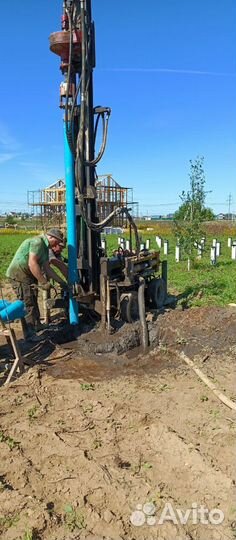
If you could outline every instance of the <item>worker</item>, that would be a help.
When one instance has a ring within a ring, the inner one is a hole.
[[[9,279],[13,289],[18,299],[23,300],[25,303],[27,314],[24,321],[22,319],[22,326],[25,339],[30,340],[34,340],[35,334],[40,329],[40,314],[38,304],[38,287],[49,291],[51,287],[50,279],[52,279],[61,285],[63,289],[67,289],[67,284],[51,267],[49,260],[49,250],[57,246],[64,247],[64,241],[63,234],[58,228],[52,228],[46,233],[26,240],[21,244],[16,252],[14,257],[7,270],[6,275]]]

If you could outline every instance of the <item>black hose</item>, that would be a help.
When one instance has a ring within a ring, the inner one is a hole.
[[[71,120],[70,124],[69,135],[71,143],[71,147],[74,158],[76,155],[76,147],[74,139],[74,120],[75,112],[77,104],[77,100],[79,93],[81,89],[81,78],[79,82],[77,85],[76,89],[71,108]],[[87,92],[90,80],[90,73],[89,73],[87,78],[86,85],[86,94]],[[86,66],[89,54],[89,50],[91,46],[90,40],[88,44],[88,49],[86,57]]]
[[[94,145],[95,145],[97,134],[98,126],[101,115],[99,114],[98,114],[96,119],[94,131]]]
[[[67,9],[66,8],[67,17],[68,15],[69,27],[69,32],[70,36],[69,45],[69,58],[68,62],[67,83],[66,93],[65,108],[65,116],[66,134],[69,146],[73,154],[75,153],[75,149],[73,145],[72,137],[72,133],[71,118],[70,121],[70,129],[69,126],[69,118],[68,114],[69,106],[69,95],[71,78],[72,66],[72,58],[73,38],[72,17],[73,9],[73,5],[72,3],[71,10]]]
[[[81,32],[82,36],[81,45],[81,83],[80,94],[81,98],[80,113],[80,122],[79,131],[77,139],[76,152],[76,180],[79,193],[82,193],[82,179],[83,167],[84,145],[85,119],[86,107],[86,68],[86,36],[85,13],[84,3],[83,0],[81,2]]]
[[[81,180],[83,175],[83,170],[84,166],[95,167],[99,161],[100,161],[104,154],[107,142],[108,127],[110,112],[110,110],[99,112],[95,127],[94,140],[96,137],[99,119],[102,118],[103,126],[103,131],[101,147],[96,157],[90,161],[84,159],[84,142],[86,113],[86,96],[91,73],[90,67],[88,63],[89,54],[89,50],[91,46],[91,40],[87,41],[88,35],[85,18],[85,8],[83,0],[81,0],[80,14],[82,39],[81,40],[81,69],[80,82],[78,87],[76,90],[74,101],[73,100],[71,115],[73,120],[75,106],[77,97],[80,89],[80,119],[79,132],[77,137],[76,150],[76,164],[75,168],[76,172],[76,182],[80,195],[82,192],[82,184]],[[70,138],[73,139],[73,134]]]
[[[139,255],[140,249],[140,238],[139,238],[137,226],[133,218],[129,212],[127,208],[125,208],[125,211],[126,215],[131,227],[133,228],[135,237],[136,247],[136,254]]]
[[[81,68],[80,81],[75,93],[74,99],[72,104],[70,128],[70,134],[67,134],[69,144],[73,143],[73,132],[71,131],[73,127],[73,119],[77,96],[80,90],[80,115],[79,130],[76,143],[76,147],[75,172],[76,182],[79,194],[79,202],[81,214],[87,226],[96,232],[101,232],[103,228],[111,222],[114,217],[122,213],[126,214],[128,220],[134,231],[136,242],[137,255],[140,250],[140,242],[136,225],[127,207],[120,207],[115,209],[106,219],[99,223],[94,223],[88,218],[83,194],[83,182],[84,166],[94,167],[103,156],[105,149],[107,140],[108,124],[110,113],[109,109],[98,112],[98,118],[96,122],[94,135],[96,136],[100,116],[102,118],[103,126],[103,135],[101,147],[96,157],[90,161],[85,161],[84,156],[85,133],[86,113],[86,97],[91,73],[88,68],[87,64],[88,54],[88,49],[91,44],[86,42],[88,36],[85,17],[85,5],[84,0],[80,0],[80,10],[81,32],[82,37],[81,42]],[[69,21],[70,29],[70,44],[69,65],[68,74],[71,75],[71,67],[73,40],[72,18],[70,13]],[[67,86],[66,115],[67,129],[68,127],[68,111],[69,89]],[[108,116],[105,118],[105,113]]]
[[[144,294],[145,288],[145,281],[143,277],[139,277],[138,301],[139,313],[140,322],[141,328],[141,341],[144,353],[145,351],[146,353],[148,346],[148,332],[146,319],[145,314],[145,298]]]
[[[133,218],[129,212],[129,209],[126,207],[118,207],[112,212],[103,221],[98,223],[94,223],[90,220],[88,219],[84,206],[83,201],[83,197],[81,203],[80,207],[81,213],[84,220],[87,226],[91,229],[97,232],[101,232],[103,228],[113,221],[113,218],[121,214],[126,214],[126,216],[130,224],[134,231],[136,244],[136,252],[138,256],[140,249],[140,241],[136,224],[133,219]]]
[[[99,151],[96,157],[91,161],[85,161],[85,164],[91,166],[95,166],[102,158],[104,154],[106,148],[107,140],[108,128],[109,118],[109,114],[107,114],[107,118],[105,120],[104,113],[99,113],[96,122],[94,136],[94,143],[96,139],[98,124],[101,116],[102,118],[103,126],[103,130],[102,143]]]

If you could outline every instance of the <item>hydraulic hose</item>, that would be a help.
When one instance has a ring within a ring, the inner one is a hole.
[[[96,232],[101,232],[103,228],[111,222],[115,216],[125,213],[130,224],[134,231],[136,243],[136,248],[138,255],[140,250],[140,242],[136,225],[127,207],[120,207],[115,209],[106,219],[99,223],[92,222],[87,215],[86,206],[84,199],[83,184],[84,169],[86,166],[91,167],[95,167],[102,157],[106,147],[110,109],[99,107],[95,111],[98,115],[95,126],[94,135],[96,139],[98,124],[101,117],[103,125],[103,133],[101,146],[97,155],[93,160],[89,161],[84,159],[85,149],[86,107],[86,98],[90,77],[90,73],[88,61],[89,49],[91,44],[88,40],[89,34],[86,25],[85,0],[80,0],[80,14],[81,36],[81,66],[80,81],[77,87],[72,104],[70,122],[68,118],[69,96],[69,86],[70,80],[68,80],[66,100],[66,109],[65,114],[66,132],[69,146],[75,158],[75,175],[79,196],[78,198],[82,217],[88,227]],[[73,119],[77,97],[80,91],[80,115],[79,130],[76,143],[76,149],[74,148],[73,139]],[[73,24],[72,17],[74,6],[74,1],[71,5],[71,10],[67,10],[68,14],[70,34],[70,41],[68,77],[71,77],[71,71],[73,39]]]
[[[91,161],[85,161],[85,164],[91,166],[95,166],[102,158],[106,148],[107,141],[108,127],[110,111],[107,111],[107,116],[105,120],[104,114],[106,113],[98,113],[98,116],[96,122],[94,136],[94,143],[96,140],[97,130],[99,121],[102,116],[103,127],[103,131],[102,142],[101,147],[96,157]]]
[[[71,79],[72,65],[72,58],[73,36],[72,19],[73,7],[73,3],[70,9],[66,9],[66,13],[68,17],[69,25],[69,33],[70,37],[69,44],[69,56],[67,76],[66,98],[65,103],[65,120],[66,134],[69,146],[73,155],[74,155],[75,151],[75,149],[73,145],[72,134],[72,119],[71,117],[69,122],[69,114],[68,116],[69,108],[69,95]]]
[[[83,167],[84,145],[85,122],[86,106],[86,36],[85,13],[85,5],[84,0],[80,0],[81,32],[82,36],[81,45],[81,74],[80,103],[80,122],[79,131],[77,139],[76,156],[76,176],[77,186],[79,190],[79,193],[82,193],[82,183]]]
[[[144,295],[145,287],[145,281],[143,277],[139,277],[138,301],[139,313],[140,322],[141,328],[141,339],[143,350],[145,353],[147,351],[148,345],[148,332],[146,319],[145,314],[145,299]]]
[[[102,141],[100,149],[96,157],[90,161],[84,159],[84,142],[85,132],[86,110],[86,97],[90,75],[88,59],[89,55],[89,50],[91,46],[91,40],[87,41],[88,35],[85,18],[85,0],[80,0],[80,10],[81,32],[82,39],[81,40],[81,69],[80,82],[76,90],[75,96],[72,105],[71,115],[72,119],[71,126],[72,128],[74,111],[77,97],[80,90],[80,123],[76,146],[76,181],[79,192],[82,193],[82,179],[84,171],[84,166],[95,167],[102,157],[105,151],[107,141],[108,127],[110,113],[110,109],[99,111],[94,133],[94,139],[96,139],[97,129],[100,118],[102,118],[103,128]],[[74,137],[70,133],[70,140]]]
[[[103,228],[113,221],[113,218],[121,214],[126,214],[128,220],[130,224],[134,231],[135,238],[136,244],[136,251],[137,255],[139,254],[140,250],[140,241],[136,224],[133,219],[127,207],[119,207],[109,214],[109,216],[102,221],[98,223],[94,223],[90,220],[89,220],[85,211],[83,203],[82,203],[80,207],[81,209],[81,213],[84,220],[89,228],[97,232],[101,232]]]

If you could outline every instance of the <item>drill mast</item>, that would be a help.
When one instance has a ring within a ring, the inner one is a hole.
[[[60,107],[64,112],[65,169],[66,185],[66,215],[67,219],[69,303],[70,324],[78,324],[78,301],[88,305],[100,313],[102,323],[110,328],[110,314],[116,309],[116,315],[131,322],[131,312],[137,312],[137,298],[138,290],[142,291],[140,298],[138,311],[143,314],[144,310],[144,289],[149,302],[157,303],[158,291],[163,280],[154,278],[160,266],[159,252],[150,253],[147,249],[140,253],[140,241],[136,225],[127,207],[118,207],[102,222],[98,223],[96,216],[96,166],[103,156],[106,145],[109,118],[111,111],[109,107],[93,106],[93,70],[95,66],[95,34],[91,11],[91,0],[64,0],[61,24],[61,30],[50,35],[50,50],[61,58],[60,68],[64,79],[60,86]],[[107,258],[101,247],[100,232],[120,213],[126,213],[130,227],[130,247],[127,251],[120,248],[112,258]],[[101,147],[95,157],[95,145],[98,126],[101,121],[103,133]],[[134,234],[136,247],[132,249],[132,230]]]
[[[60,31],[50,34],[50,50],[61,57],[60,68],[64,79],[60,86],[60,108],[64,109],[65,148],[66,168],[67,170],[68,155],[73,169],[70,173],[74,178],[74,188],[70,186],[69,193],[69,213],[67,207],[67,225],[69,234],[74,225],[73,221],[76,221],[76,244],[73,248],[78,262],[78,268],[80,275],[80,282],[85,291],[98,291],[99,285],[99,262],[100,228],[96,221],[95,189],[96,171],[96,166],[103,154],[105,149],[109,116],[111,112],[109,108],[99,107],[94,109],[93,102],[93,69],[95,65],[95,50],[94,27],[91,12],[91,0],[64,0]],[[98,126],[100,119],[103,125],[103,142],[97,156],[95,158],[95,142]],[[73,204],[76,209],[76,220],[74,218],[72,208]]]

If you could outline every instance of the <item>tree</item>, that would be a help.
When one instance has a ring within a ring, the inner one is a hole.
[[[175,212],[174,217],[175,220],[186,220],[186,216],[188,213],[188,208],[187,203],[182,203],[178,210]],[[201,211],[201,216],[203,221],[212,221],[215,219],[215,215],[212,209],[207,207],[203,207]]]
[[[174,219],[178,220],[182,220],[191,221],[198,217],[201,221],[214,219],[214,213],[210,208],[206,208],[205,205],[206,194],[205,187],[206,179],[205,181],[204,162],[204,157],[197,157],[194,161],[190,159],[190,171],[189,175],[190,179],[190,190],[186,192],[184,190],[179,198],[183,201],[181,205],[174,215]]]
[[[188,256],[188,267],[190,270],[190,265],[194,258],[196,250],[199,246],[204,235],[204,231],[202,228],[202,224],[204,220],[214,219],[214,215],[211,209],[205,207],[205,201],[206,197],[205,184],[204,159],[203,157],[197,157],[194,161],[190,159],[190,171],[189,175],[190,181],[190,190],[186,192],[183,190],[181,197],[182,203],[179,209],[174,215],[175,231],[180,245]]]
[[[6,220],[6,221],[9,225],[13,225],[15,222],[14,217],[10,214],[11,215],[7,215]]]

